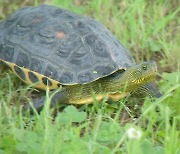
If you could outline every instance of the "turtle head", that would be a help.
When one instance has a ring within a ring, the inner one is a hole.
[[[123,78],[125,78],[125,81],[127,85],[127,89],[125,90],[132,91],[133,91],[140,87],[140,86],[145,84],[151,81],[156,78],[157,72],[157,66],[155,62],[154,61],[150,61],[148,62],[144,62],[140,64],[136,65],[133,66],[127,69],[123,75]]]

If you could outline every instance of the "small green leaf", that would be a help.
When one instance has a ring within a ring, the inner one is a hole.
[[[86,112],[80,112],[73,106],[68,106],[59,116],[59,121],[63,124],[75,122],[79,122],[79,123],[84,121],[85,120],[87,116]]]
[[[153,152],[153,147],[151,142],[147,140],[146,140],[142,143],[141,147],[142,151],[142,153],[147,154],[152,154]]]
[[[173,72],[171,73],[164,73],[162,74],[164,82],[163,86],[164,85],[168,86],[166,87],[169,88],[173,86],[178,84],[179,82],[180,84],[180,72]]]
[[[119,139],[121,135],[122,137],[122,129],[119,125],[118,123],[114,122],[102,122],[102,123],[99,130],[97,138],[98,141],[113,143],[117,142]]]
[[[165,154],[164,147],[160,146],[155,146],[153,149],[152,153],[155,154]]]

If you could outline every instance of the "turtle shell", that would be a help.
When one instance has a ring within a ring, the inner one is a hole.
[[[120,69],[125,69],[133,65],[134,65],[134,60],[125,48],[112,34],[107,28],[97,21],[90,18],[81,16],[72,12],[52,6],[46,5],[41,5],[37,7],[27,7],[19,10],[0,23],[0,59],[8,63],[12,64],[17,74],[22,74],[22,68],[37,73],[33,74],[29,73],[32,77],[29,79],[33,82],[33,75],[42,75],[59,82],[63,85],[87,83],[111,74]]]

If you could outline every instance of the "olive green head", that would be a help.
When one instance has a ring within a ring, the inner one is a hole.
[[[155,62],[153,61],[149,61],[151,62],[145,62],[131,67],[127,69],[123,75],[122,76],[122,80],[123,78],[124,82],[127,86],[126,90],[129,91],[133,91],[140,87],[140,86],[145,84],[151,81],[156,78],[157,72],[157,67]]]

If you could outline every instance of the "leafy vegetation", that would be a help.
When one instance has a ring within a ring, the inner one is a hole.
[[[178,46],[180,41],[180,33],[178,27],[180,21],[179,18],[180,9],[178,1],[174,0],[161,0],[157,1],[135,0],[117,1],[119,0],[49,0],[48,3],[57,6],[68,9],[79,14],[90,16],[100,21],[108,27],[113,33],[129,50],[137,62],[154,59],[158,64],[159,70],[159,76],[158,80],[161,90],[164,94],[162,97],[151,102],[148,98],[142,99],[130,97],[110,104],[104,101],[100,103],[96,102],[91,105],[76,106],[68,105],[63,105],[58,111],[49,108],[51,96],[47,96],[44,109],[40,114],[36,113],[33,115],[23,115],[21,110],[23,102],[29,102],[29,98],[34,97],[33,88],[24,84],[8,70],[1,69],[0,78],[0,154],[7,153],[66,153],[103,153],[107,154],[112,153],[145,154],[180,154],[180,148],[180,72],[180,54]],[[21,7],[28,5],[38,5],[46,1],[25,1],[17,0],[11,1],[0,0],[0,19],[4,19],[5,17]]]

